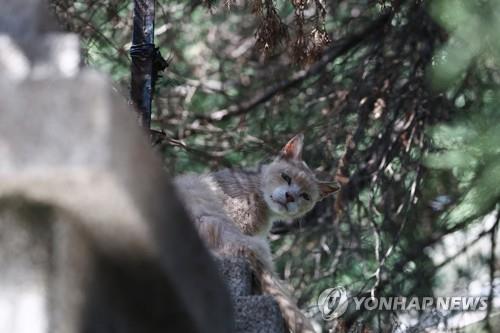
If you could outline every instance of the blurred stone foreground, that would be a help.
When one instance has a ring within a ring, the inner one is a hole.
[[[176,199],[161,167],[135,122],[133,114],[121,98],[115,95],[106,79],[95,73],[79,69],[79,44],[76,36],[51,31],[42,0],[0,0],[0,333],[31,332],[230,332],[233,326],[230,298],[214,263]]]
[[[274,314],[264,331],[272,332],[282,324],[273,300],[260,295],[244,300],[252,276],[241,261],[222,260],[220,271],[204,246],[175,196],[158,159],[153,153],[126,103],[112,91],[110,83],[100,75],[87,70],[80,70],[79,46],[77,36],[54,31],[42,0],[0,0],[0,332],[65,332],[208,332],[261,331],[250,318],[259,319],[255,309],[261,308],[261,314]],[[230,295],[220,275],[221,271],[233,280],[233,296],[242,298],[235,310],[242,313],[234,320]],[[250,305],[255,313],[246,313]]]

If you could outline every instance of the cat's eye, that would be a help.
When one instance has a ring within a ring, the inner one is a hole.
[[[291,184],[291,180],[290,176],[289,176],[285,173],[281,173],[281,177],[288,183],[289,186]]]
[[[310,200],[310,196],[306,193],[302,193],[301,195],[305,200],[309,201]]]

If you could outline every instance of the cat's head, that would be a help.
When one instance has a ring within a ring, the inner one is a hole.
[[[281,150],[279,154],[263,171],[261,188],[266,202],[269,208],[276,214],[285,219],[290,219],[301,217],[313,208],[316,203],[339,189],[337,182],[325,182],[319,181],[315,178],[314,174],[302,159],[303,135],[299,134],[292,138]]]

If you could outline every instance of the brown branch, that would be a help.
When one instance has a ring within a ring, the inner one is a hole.
[[[380,30],[389,22],[393,13],[388,13],[383,15],[367,26],[364,30],[349,37],[326,50],[321,59],[306,70],[299,71],[292,75],[291,79],[281,81],[248,101],[238,104],[231,105],[228,108],[216,111],[208,115],[202,115],[198,117],[209,122],[224,120],[230,117],[241,115],[250,111],[259,105],[268,101],[277,94],[281,93],[301,84],[305,80],[319,73],[330,63],[340,56],[345,54],[360,43]]]

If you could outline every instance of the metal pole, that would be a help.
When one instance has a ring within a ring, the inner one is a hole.
[[[133,32],[132,43],[130,54],[132,59],[131,72],[131,100],[137,111],[139,120],[141,126],[148,130],[150,129],[152,96],[154,85],[154,59],[155,55],[154,36],[155,0],[134,0]]]

